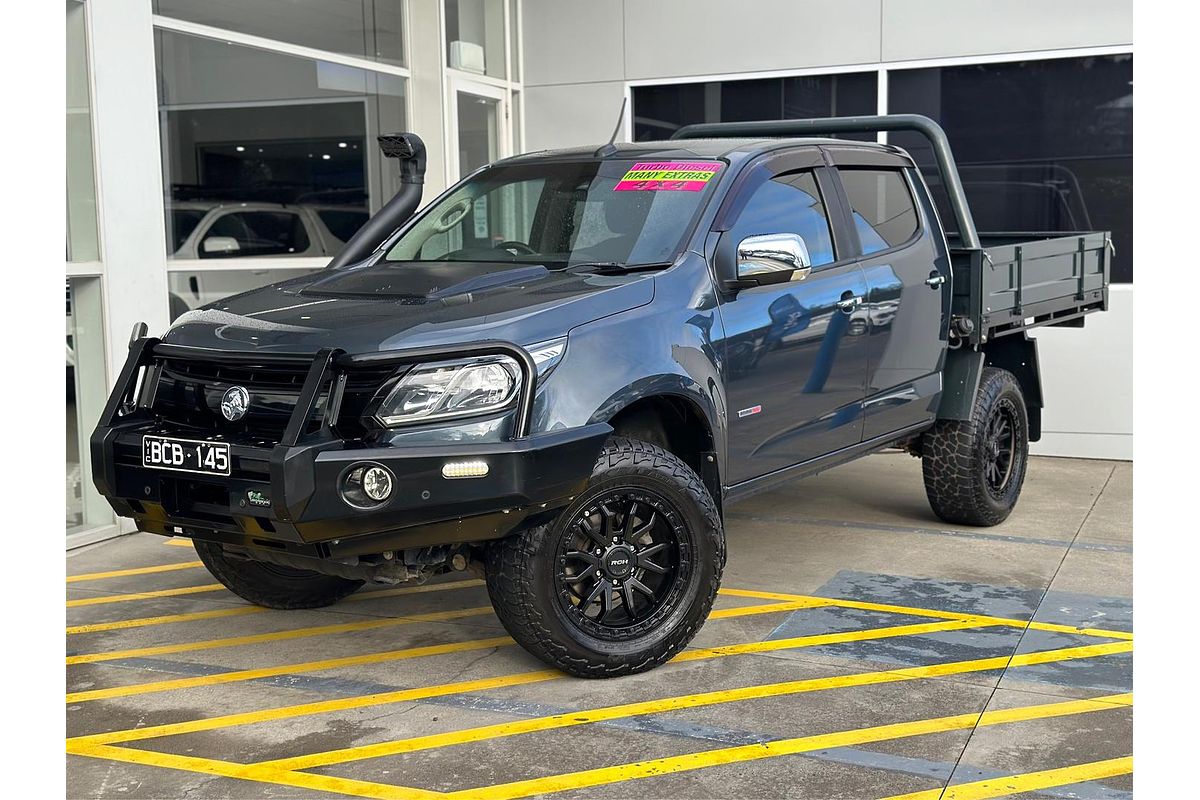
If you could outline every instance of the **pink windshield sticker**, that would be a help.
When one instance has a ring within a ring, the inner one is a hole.
[[[720,162],[669,162],[643,162],[635,163],[616,185],[614,191],[701,191],[724,164]]]

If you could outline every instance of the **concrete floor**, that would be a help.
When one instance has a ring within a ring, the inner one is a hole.
[[[1131,532],[1132,465],[1126,463],[1033,459],[1020,505],[1008,522],[993,529],[948,530],[933,517],[925,501],[917,459],[886,452],[738,504],[728,514],[729,561],[717,610],[681,660],[646,674],[605,682],[561,677],[507,641],[478,582],[367,592],[320,612],[259,611],[218,587],[189,550],[148,534],[126,537],[70,556],[68,592],[68,796],[75,798],[261,798],[287,797],[512,798],[554,793],[559,798],[935,798],[1004,796],[1114,800],[1131,797]],[[93,574],[182,563],[178,569],[107,576]]]

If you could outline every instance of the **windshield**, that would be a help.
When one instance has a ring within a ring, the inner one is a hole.
[[[475,175],[428,210],[398,241],[386,255],[388,261],[455,261],[536,263],[555,270],[582,264],[652,265],[673,261],[704,201],[710,196],[724,163],[719,161],[674,161],[590,160],[577,162],[546,162],[492,167]]]

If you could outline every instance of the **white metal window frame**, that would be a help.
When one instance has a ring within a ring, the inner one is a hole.
[[[1134,55],[1133,44],[1119,45],[1015,52],[896,61],[886,61],[780,70],[721,73],[687,76],[675,76],[657,79],[638,79],[624,81],[624,96],[630,112],[624,118],[624,136],[627,141],[633,142],[633,87],[681,85],[714,82],[731,82],[743,80],[834,75],[854,73],[877,73],[877,114],[888,114],[888,76],[890,72],[917,69],[1079,58],[1094,56]],[[877,136],[880,143],[887,143],[886,132],[880,132]]]
[[[407,81],[404,100],[405,118],[411,127],[413,121],[412,74],[408,67],[309,47],[160,15],[152,15],[154,28],[283,55],[331,63],[376,73],[402,77]],[[167,272],[252,271],[283,269],[321,269],[329,263],[329,257],[249,257],[222,259],[167,259]],[[407,2],[402,2],[402,41],[406,60],[411,56],[411,35]],[[228,103],[216,104],[188,104],[188,108],[226,107]],[[169,105],[165,108],[181,109],[185,106]]]
[[[447,165],[452,183],[464,176],[459,161],[459,142],[458,95],[463,94],[495,101],[498,119],[498,137],[496,143],[497,155],[496,160],[512,155],[513,133],[511,106],[511,90],[490,83],[475,80],[466,73],[449,70],[450,74],[447,81],[447,124],[445,128],[447,147]]]
[[[439,20],[439,39],[442,52],[443,142],[445,149],[445,177],[447,187],[457,183],[461,177],[458,167],[457,140],[458,127],[456,97],[458,91],[473,92],[482,96],[493,97],[484,87],[502,90],[503,133],[500,151],[503,157],[514,153],[517,140],[524,143],[524,108],[522,103],[519,116],[513,113],[513,93],[523,93],[524,60],[522,47],[514,48],[512,6],[516,5],[516,26],[519,31],[523,22],[523,3],[519,0],[504,0],[504,13],[506,78],[499,78],[451,68],[446,44],[447,36],[445,7],[443,2]],[[522,80],[513,80],[514,66],[518,67]]]

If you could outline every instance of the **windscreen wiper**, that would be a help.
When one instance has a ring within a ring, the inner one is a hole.
[[[626,264],[608,261],[610,262],[583,262],[567,266],[564,271],[585,271],[601,275],[620,275],[634,272],[664,269],[670,265],[666,263],[634,264]]]

